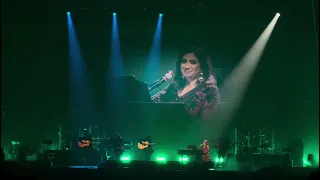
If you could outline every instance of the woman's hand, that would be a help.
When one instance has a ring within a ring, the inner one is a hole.
[[[205,82],[208,84],[215,84],[215,86],[217,82],[216,81],[216,80],[213,75],[210,75],[207,81]]]

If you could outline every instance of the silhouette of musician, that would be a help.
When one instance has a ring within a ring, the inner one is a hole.
[[[225,158],[227,152],[228,152],[230,144],[230,140],[229,139],[225,134],[224,132],[223,132],[221,137],[218,140],[218,157],[221,158]]]
[[[210,148],[207,140],[204,140],[202,144],[201,145],[202,150],[203,154],[202,156],[203,162],[210,162],[211,158],[210,155]]]
[[[114,152],[113,159],[114,160],[120,160],[120,158],[122,155],[124,151],[124,141],[120,134],[118,132],[109,140],[111,140],[111,144],[113,148],[113,154]]]
[[[153,144],[152,135],[150,134],[148,135],[146,135],[148,136],[144,139],[139,140],[139,143],[143,144],[143,142],[148,142],[148,146],[146,148],[142,149],[143,155],[143,160],[147,161],[151,161],[151,158],[154,151],[153,146],[154,142]]]

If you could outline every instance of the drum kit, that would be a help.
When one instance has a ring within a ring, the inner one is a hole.
[[[275,147],[274,144],[274,131],[272,131],[272,136],[269,136],[261,130],[257,132],[249,132],[247,131],[239,132],[237,128],[234,129],[233,137],[232,139],[229,135],[230,138],[228,154],[274,154]],[[213,148],[219,149],[218,140],[219,139],[214,139],[216,140],[210,140],[209,143],[210,147]]]
[[[273,154],[274,150],[274,146],[273,144],[274,138],[273,134],[271,139],[265,134],[260,130],[259,133],[251,133],[249,132],[245,134],[241,133],[238,135],[237,139],[236,148],[236,152],[234,153],[241,154]]]
[[[58,131],[59,139],[59,150],[67,150],[75,148],[77,146],[79,139],[82,139],[90,141],[91,148],[95,150],[96,151],[103,151],[112,150],[112,144],[111,142],[114,135],[107,135],[107,133],[101,132],[99,126],[91,126],[84,128],[79,128],[78,131],[78,138],[75,143],[74,140],[70,140],[69,138],[69,134],[67,133],[62,133],[61,126],[59,126],[59,133]],[[132,141],[125,141],[124,146],[125,149],[127,150],[131,149],[132,145]]]
[[[99,128],[99,126],[90,126],[87,128],[80,128],[79,131],[79,138],[83,138],[90,137],[90,141],[92,141],[92,148],[97,151],[107,151],[112,149],[112,139],[114,135],[115,134],[109,135],[106,134],[108,133],[101,132]],[[130,141],[125,141],[124,143],[124,147],[126,150],[130,150],[132,146],[132,142]]]

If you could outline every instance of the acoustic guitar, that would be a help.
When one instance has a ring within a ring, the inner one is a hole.
[[[155,145],[155,143],[150,143],[147,141],[144,141],[140,142],[142,143],[138,142],[138,149],[142,150],[146,148],[148,148],[149,145]]]
[[[78,142],[78,147],[82,148],[90,146],[90,144],[98,144],[101,142],[91,142],[88,140],[82,140]]]

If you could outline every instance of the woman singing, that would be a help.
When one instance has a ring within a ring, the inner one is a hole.
[[[183,103],[186,109],[191,115],[200,117],[200,119],[209,119],[215,110],[218,106],[220,100],[219,93],[215,77],[214,76],[210,58],[205,54],[204,50],[200,48],[190,47],[180,52],[178,59],[176,63],[176,67],[175,74],[173,79],[173,83],[162,90],[158,93],[153,96],[152,99],[155,102],[174,102]]]
[[[210,162],[211,158],[210,157],[210,151],[209,146],[207,140],[203,140],[205,141],[203,142],[201,148],[202,146],[202,153],[203,151],[202,159],[203,157],[203,162]]]

